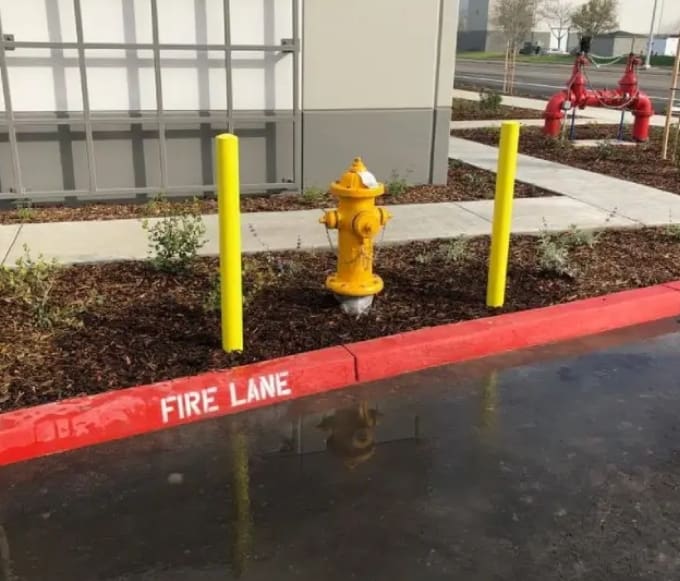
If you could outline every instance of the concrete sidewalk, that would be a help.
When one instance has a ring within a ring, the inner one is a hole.
[[[614,217],[608,224],[614,226],[620,218],[642,226],[665,225],[671,223],[680,223],[680,196],[647,186],[568,166],[524,155],[519,155],[517,179],[551,191],[593,208],[597,208]],[[495,172],[497,168],[498,150],[494,147],[451,136],[449,146],[449,156],[479,168]]]
[[[80,263],[146,259],[148,251],[147,236],[139,220],[112,220],[63,223],[53,223],[0,226],[0,256],[4,264],[13,264],[23,253],[24,244],[29,248],[33,257],[41,254],[47,259],[55,259],[62,263]],[[493,200],[470,202],[391,206],[390,210],[394,217],[378,243],[393,244],[419,240],[490,234],[493,209]],[[318,223],[319,210],[270,213],[249,213],[242,216],[243,252],[253,252],[302,249],[328,249],[336,246],[336,232],[329,232],[330,242],[323,226]],[[513,229],[514,233],[537,233],[546,226],[551,230],[564,230],[574,224],[581,228],[597,228],[605,225],[633,227],[638,223],[618,215],[607,223],[607,211],[565,196],[529,199],[518,199],[515,205]],[[218,251],[218,229],[216,215],[204,216],[208,241],[201,251],[201,255],[216,255]]]
[[[596,121],[599,123],[618,124],[621,116],[620,111],[600,108],[585,108],[587,109],[577,111],[576,122],[585,123]],[[541,111],[545,109],[547,101],[540,99],[511,96],[503,95],[502,105],[508,106]],[[472,91],[457,89],[453,89],[452,96],[454,98],[465,99],[475,101],[479,101],[479,93]],[[650,120],[651,126],[663,127],[665,124],[665,117],[660,115],[654,115]],[[632,118],[632,114],[627,114],[627,122],[630,123]]]
[[[527,156],[519,155],[518,180],[555,192],[558,196],[515,200],[513,233],[537,233],[546,228],[555,231],[568,229],[572,225],[585,229],[612,227],[636,227],[680,223],[680,196],[649,187]],[[32,224],[0,226],[0,263],[12,264],[21,256],[25,244],[34,256],[41,254],[48,259],[55,259],[63,263],[74,263],[145,259],[148,254],[148,238],[139,220],[122,220]],[[389,207],[394,217],[378,243],[393,244],[419,240],[490,234],[493,210],[492,191],[479,193],[488,199],[470,202],[400,205]],[[328,249],[336,246],[336,232],[327,232],[319,222],[321,210],[250,213],[242,215],[243,250],[247,253],[299,249]],[[449,157],[486,170],[497,171],[497,148],[453,137],[449,144]],[[218,251],[218,228],[216,215],[203,216],[207,231],[207,242],[200,252],[204,255],[216,255]]]

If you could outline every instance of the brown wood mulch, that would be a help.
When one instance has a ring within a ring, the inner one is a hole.
[[[200,259],[190,273],[172,276],[154,271],[147,263],[135,262],[67,267],[60,271],[48,306],[70,313],[48,328],[38,327],[29,308],[6,293],[0,296],[0,412],[65,398],[167,379],[430,326],[487,316],[493,313],[484,307],[488,238],[470,240],[462,254],[457,242],[416,243],[378,249],[376,269],[385,279],[386,290],[377,298],[371,313],[359,320],[343,315],[323,284],[325,275],[333,270],[335,258],[329,253],[270,253],[245,257],[245,354],[227,355],[220,350],[218,313],[207,306],[216,271],[215,259]],[[500,312],[511,312],[680,279],[680,236],[669,228],[605,232],[594,247],[580,246],[570,249],[571,277],[544,271],[537,262],[539,238],[519,236],[513,240],[507,306]]]
[[[452,106],[452,121],[467,121],[508,120],[541,119],[544,112],[538,110],[528,109],[502,105],[498,108],[486,109],[481,106],[479,102],[463,99],[453,99]]]
[[[520,138],[520,152],[529,155],[650,186],[680,195],[680,162],[661,160],[661,148],[663,132],[662,128],[651,128],[649,143],[623,146],[611,145],[604,145],[592,147],[574,147],[570,142],[546,137],[542,133],[541,128],[523,128]],[[615,140],[618,134],[618,125],[588,125],[575,127],[575,139],[610,139]],[[474,129],[451,132],[458,137],[497,146],[500,132],[496,129]],[[630,126],[627,126],[623,138],[631,141]]]
[[[48,206],[36,206],[5,210],[0,210],[0,224],[28,223],[145,218],[165,216],[175,212],[198,212],[202,214],[212,214],[218,212],[215,198],[200,198],[191,200],[153,200],[144,204],[106,203],[94,203],[75,206],[54,205]],[[448,185],[425,185],[405,188],[404,192],[397,195],[385,195],[377,202],[388,205],[428,203],[479,200],[493,198],[495,183],[495,174],[451,159],[449,164]],[[307,194],[251,195],[242,196],[242,212],[307,210],[333,207],[337,203],[329,194],[322,192]],[[516,197],[541,197],[555,194],[528,184],[521,183],[517,185]]]

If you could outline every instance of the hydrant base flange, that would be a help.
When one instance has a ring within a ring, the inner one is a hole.
[[[376,275],[372,275],[370,279],[359,282],[355,281],[351,281],[340,280],[337,275],[330,275],[326,281],[326,287],[337,295],[349,297],[362,297],[377,294],[383,290],[384,284],[382,278]]]

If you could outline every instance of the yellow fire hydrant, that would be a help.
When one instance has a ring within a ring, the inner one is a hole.
[[[384,193],[384,187],[368,170],[360,158],[355,158],[351,167],[339,180],[331,184],[330,191],[338,200],[338,209],[326,211],[320,221],[329,229],[337,229],[339,233],[338,240],[337,272],[327,278],[326,287],[334,293],[346,312],[359,315],[366,311],[372,303],[373,297],[384,288],[383,280],[373,272],[373,239],[392,217],[385,208],[375,207],[375,198]]]

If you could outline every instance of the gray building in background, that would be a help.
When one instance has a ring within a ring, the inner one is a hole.
[[[632,45],[634,52],[643,52],[649,31],[654,0],[619,0],[617,17],[621,31],[616,32],[598,39],[593,51],[604,56],[616,56],[630,52]],[[493,23],[494,8],[498,0],[461,0],[460,5],[458,44],[460,51],[473,51],[504,52],[506,45],[506,41],[502,32]],[[548,15],[537,15],[535,29],[523,40],[536,42],[544,48],[570,50],[578,45],[578,35],[574,33],[566,34],[564,22],[560,23]],[[658,2],[657,19],[654,29],[657,35],[676,35],[680,30],[680,2],[677,0]],[[566,0],[575,9],[586,0]]]
[[[417,183],[445,183],[447,177],[449,124],[459,0],[198,0],[0,0],[0,29],[5,36],[0,53],[2,87],[0,127],[0,201],[30,198],[37,201],[70,198],[118,198],[162,193],[192,195],[214,191],[213,137],[228,130],[240,136],[243,191],[299,190],[313,185],[322,187],[342,173],[353,157],[362,155],[370,169],[385,180],[394,172]]]

